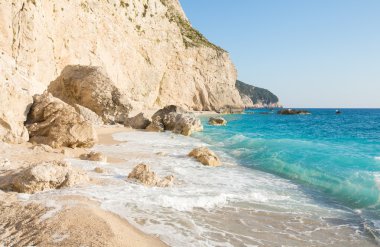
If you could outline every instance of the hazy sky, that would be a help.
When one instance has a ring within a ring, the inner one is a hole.
[[[238,70],[239,79],[245,82],[269,89],[280,97],[281,102],[288,107],[375,107],[380,108],[380,0],[180,0],[183,7],[193,26],[199,30],[211,41],[229,51],[230,55]]]

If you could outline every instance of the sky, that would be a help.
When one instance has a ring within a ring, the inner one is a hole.
[[[279,96],[281,102],[285,107],[374,108],[380,108],[380,0],[180,0],[182,6],[192,25],[202,33],[211,41],[228,51],[238,71],[238,78],[244,82],[268,89]]]

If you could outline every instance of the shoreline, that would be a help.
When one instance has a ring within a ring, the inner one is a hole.
[[[144,247],[155,246],[168,246],[157,237],[143,232],[118,215],[102,208],[96,200],[87,196],[68,196],[64,194],[64,190],[57,189],[34,194],[21,194],[14,192],[4,192],[0,189],[0,210],[2,214],[0,220],[0,225],[4,230],[0,232],[0,244],[11,245],[31,245],[38,243],[44,246],[63,246],[86,245]],[[87,152],[93,148],[78,148],[74,149],[64,148],[47,152],[41,150],[35,151],[31,143],[17,144],[10,144],[0,143],[0,153],[2,160],[9,160],[12,164],[11,170],[0,169],[0,185],[11,172],[16,171],[25,166],[30,161],[35,163],[52,160],[78,159],[79,155]],[[118,126],[97,126],[97,130],[99,141],[94,147],[101,145],[113,145],[121,143],[112,139],[112,134],[122,132],[132,132],[136,130]],[[90,183],[82,186],[102,186],[108,183],[90,176]],[[120,163],[122,159],[107,157],[109,166]],[[16,228],[16,222],[29,222]],[[53,198],[49,197],[48,193],[54,193]]]

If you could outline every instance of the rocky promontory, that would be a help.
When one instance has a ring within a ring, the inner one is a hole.
[[[252,85],[245,83],[241,81],[237,80],[236,83],[236,87],[243,101],[245,107],[248,108],[279,108],[283,106],[279,103],[279,98],[267,89],[256,87]]]

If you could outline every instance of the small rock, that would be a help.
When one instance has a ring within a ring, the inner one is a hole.
[[[161,187],[169,187],[173,186],[174,182],[175,179],[173,175],[169,175],[171,176],[167,176],[156,184],[158,185],[156,186]]]
[[[97,173],[104,173],[105,171],[103,168],[97,167],[93,170]]]
[[[130,127],[134,129],[146,129],[149,125],[151,122],[148,118],[144,117],[144,115],[143,113],[139,113],[139,114],[133,117],[129,118],[128,117],[124,123],[125,127]]]
[[[132,179],[138,181],[143,184],[149,186],[165,187],[172,186],[174,181],[174,176],[168,176],[161,180],[159,178],[155,173],[151,171],[149,166],[145,164],[141,163],[141,164],[137,165],[128,176],[128,179]]]
[[[218,126],[222,126],[227,124],[227,122],[224,118],[220,117],[210,117],[208,123],[211,125]]]
[[[13,191],[21,193],[33,193],[46,190],[53,189],[59,189],[65,187],[70,187],[82,183],[87,182],[88,178],[86,174],[82,171],[72,168],[70,164],[65,162],[59,161],[53,161],[51,162],[45,162],[33,165],[21,171],[12,178],[8,184],[2,185],[1,189]]]
[[[89,153],[80,155],[80,157],[79,158],[83,160],[96,161],[107,162],[107,157],[102,154],[103,153],[97,152],[91,152]]]
[[[219,159],[214,152],[210,150],[206,147],[199,147],[201,148],[196,148],[191,151],[188,155],[188,156],[196,158],[196,159],[204,165],[207,166],[220,166],[221,164],[220,160]]]

